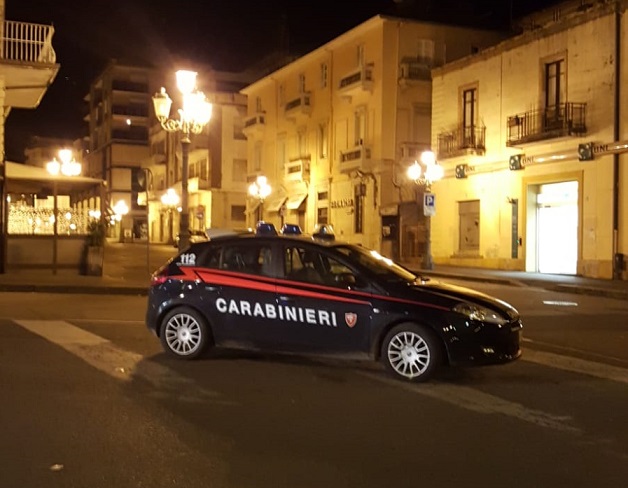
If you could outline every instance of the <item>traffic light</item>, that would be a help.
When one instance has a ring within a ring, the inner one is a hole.
[[[593,143],[582,143],[578,145],[578,155],[580,161],[589,161],[594,159],[593,152]]]
[[[464,164],[459,164],[461,165],[456,165],[455,170],[455,177],[458,179],[462,179],[467,177],[467,175],[468,165]]]
[[[139,192],[145,192],[147,188],[146,174],[143,168],[133,168],[131,176],[132,180],[131,183],[131,187],[132,191]]]
[[[510,156],[509,161],[509,169],[515,171],[524,169],[523,160],[523,158],[521,154],[516,154],[518,155],[514,155]]]

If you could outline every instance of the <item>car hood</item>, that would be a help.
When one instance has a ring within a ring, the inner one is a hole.
[[[419,278],[415,282],[406,284],[410,289],[409,293],[413,298],[418,300],[425,299],[425,295],[429,295],[433,298],[429,301],[435,302],[443,306],[452,307],[461,302],[467,302],[476,304],[491,308],[504,314],[512,320],[519,319],[519,312],[510,304],[493,296],[463,286],[459,286],[436,280]]]

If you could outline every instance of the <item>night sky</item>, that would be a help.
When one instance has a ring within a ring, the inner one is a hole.
[[[212,65],[215,69],[238,71],[280,46],[281,25],[287,26],[290,52],[296,54],[308,52],[377,14],[408,16],[434,21],[471,24],[480,27],[509,28],[511,19],[559,2],[555,0],[255,0],[89,0],[6,0],[6,20],[55,25],[53,44],[61,70],[36,110],[12,110],[6,124],[6,160],[24,161],[23,150],[29,137],[34,135],[75,139],[86,134],[84,98],[91,82],[111,58],[148,65],[160,60],[183,57]]]

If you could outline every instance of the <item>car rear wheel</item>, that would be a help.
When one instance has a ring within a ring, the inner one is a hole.
[[[381,358],[388,370],[401,379],[414,382],[422,382],[428,380],[434,373],[441,361],[441,351],[438,341],[433,332],[425,327],[414,324],[402,324],[391,329],[385,338],[382,347]]]
[[[165,351],[174,356],[186,359],[194,359],[199,357],[206,352],[211,343],[210,330],[204,318],[196,311],[188,307],[180,307],[169,312],[163,319],[160,336],[161,343]]]

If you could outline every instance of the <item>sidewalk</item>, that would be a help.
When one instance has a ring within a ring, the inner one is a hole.
[[[175,247],[161,244],[129,243],[106,242],[103,276],[83,276],[74,271],[59,269],[55,275],[51,270],[27,270],[11,271],[0,275],[0,291],[117,294],[146,295],[150,282],[150,274],[178,253]],[[420,270],[411,265],[406,266],[423,276],[444,280],[452,279],[469,281],[471,287],[473,282],[484,282],[516,286],[532,286],[560,292],[601,296],[628,300],[628,281],[619,281],[585,278],[569,275],[553,275],[512,271],[492,270],[476,268],[467,268],[436,265],[433,270]]]
[[[73,293],[128,294],[146,295],[150,282],[150,275],[169,259],[177,254],[177,249],[173,246],[158,244],[134,243],[107,242],[105,246],[103,272],[103,276],[90,276],[80,275],[77,270],[58,269],[55,275],[51,269],[43,269],[11,270],[4,274],[0,274],[0,292],[5,291]]]

